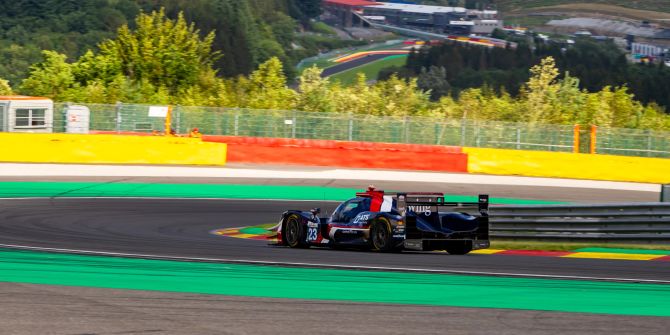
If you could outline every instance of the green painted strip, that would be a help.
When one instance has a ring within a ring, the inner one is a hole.
[[[218,198],[251,199],[303,200],[343,201],[353,197],[360,189],[311,186],[242,185],[228,184],[164,184],[130,183],[69,182],[0,182],[0,197],[10,198],[21,197],[153,197]],[[491,203],[504,204],[551,204],[557,202],[501,198],[494,198]],[[446,195],[446,200],[456,202],[477,201],[477,196]]]
[[[665,250],[643,249],[635,249],[613,248],[590,247],[588,248],[582,248],[573,251],[578,252],[585,252],[608,253],[633,254],[661,255],[670,255],[670,250]]]
[[[524,309],[553,311],[653,316],[670,316],[670,285],[579,281],[431,274],[297,268],[210,263],[201,263],[58,254],[0,249],[0,281],[5,282],[178,292],[276,298],[329,300],[382,303],[491,308]]]
[[[269,235],[273,233],[266,228],[262,228],[257,226],[253,226],[251,227],[246,227],[239,230],[239,232],[245,234],[264,235]]]

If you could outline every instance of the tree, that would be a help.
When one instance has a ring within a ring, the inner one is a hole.
[[[192,24],[187,23],[181,12],[175,21],[166,18],[164,10],[148,14],[140,13],[135,22],[137,27],[131,30],[127,24],[118,29],[117,39],[104,41],[100,46],[100,54],[104,57],[108,57],[118,60],[123,74],[133,81],[149,83],[154,86],[167,88],[171,92],[176,92],[181,88],[196,84],[200,76],[211,68],[213,62],[219,57],[219,53],[210,50],[215,33],[211,32],[201,39],[199,30]]]
[[[44,61],[35,64],[30,67],[30,76],[22,82],[21,89],[31,95],[46,96],[56,99],[63,99],[66,91],[73,87],[75,83],[75,78],[72,71],[72,65],[67,63],[65,55],[54,51],[43,51]]]
[[[281,62],[277,57],[273,57],[259,66],[259,68],[250,75],[249,80],[243,83],[244,94],[245,94],[242,107],[262,109],[292,109],[294,105],[296,93],[286,86],[286,77],[283,72],[283,66]]]
[[[292,0],[296,6],[305,18],[312,18],[316,17],[321,14],[321,0]]]
[[[555,98],[559,87],[556,82],[559,72],[557,68],[553,57],[548,57],[543,59],[539,65],[534,66],[530,69],[531,77],[524,88],[524,94],[527,105],[527,113],[524,118],[531,123],[537,123],[552,118],[552,108],[551,103]]]
[[[8,81],[1,78],[0,79],[0,95],[12,95],[14,94],[12,89]]]
[[[331,100],[329,96],[329,83],[327,78],[322,78],[321,76],[322,70],[315,66],[312,66],[304,71],[299,78],[299,93],[297,100],[296,109],[303,111],[331,112],[333,108]]]
[[[448,95],[450,90],[450,86],[446,78],[447,74],[444,67],[431,66],[427,72],[426,68],[422,68],[422,71],[418,78],[417,84],[420,89],[430,92],[430,97],[432,101],[437,101],[443,96]]]

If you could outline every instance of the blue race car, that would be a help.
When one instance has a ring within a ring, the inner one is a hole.
[[[381,251],[417,250],[422,251],[445,250],[451,254],[467,254],[472,250],[490,247],[488,213],[489,199],[488,195],[479,195],[479,202],[467,203],[451,203],[445,202],[443,193],[422,193],[418,192],[398,193],[387,193],[370,186],[366,192],[357,193],[355,197],[340,204],[330,217],[319,217],[319,208],[308,211],[292,210],[284,212],[279,223],[276,227],[278,244],[296,248],[304,248],[312,246],[347,247],[358,247]]]

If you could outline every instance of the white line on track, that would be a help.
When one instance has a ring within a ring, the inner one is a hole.
[[[451,270],[419,268],[389,267],[349,265],[294,262],[286,262],[253,260],[213,258],[189,257],[126,253],[84,250],[41,247],[26,246],[22,245],[0,244],[0,247],[5,248],[49,252],[77,254],[106,256],[168,260],[225,263],[299,267],[322,268],[356,270],[388,271],[426,273],[496,276],[530,278],[583,280],[645,283],[658,284],[670,284],[669,280],[638,279],[634,278],[596,277],[581,276],[553,275],[516,273]]]

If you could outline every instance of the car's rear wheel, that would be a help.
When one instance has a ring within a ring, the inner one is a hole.
[[[463,255],[468,254],[471,250],[472,252],[472,243],[469,241],[456,241],[451,243],[446,247],[446,251],[450,254],[455,255]]]
[[[373,250],[380,251],[384,251],[384,252],[393,250],[393,240],[392,236],[391,227],[389,221],[384,218],[380,218],[373,223],[370,230],[370,237]]]
[[[304,225],[301,224],[300,219],[297,215],[293,214],[287,217],[285,223],[285,227],[284,236],[286,244],[290,247],[294,248],[298,248],[307,247],[306,238],[306,231]]]

